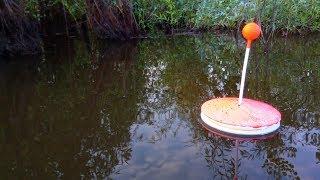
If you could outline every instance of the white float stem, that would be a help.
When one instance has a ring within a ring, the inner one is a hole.
[[[242,72],[241,80],[240,89],[239,98],[238,105],[241,105],[243,97],[243,93],[245,82],[246,77],[246,73],[248,61],[249,56],[250,48],[246,48],[245,56],[244,61]]]

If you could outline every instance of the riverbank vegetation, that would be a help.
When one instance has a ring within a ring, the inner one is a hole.
[[[158,36],[162,34],[174,34],[186,32],[203,31],[218,29],[225,29],[232,30],[236,32],[240,30],[244,23],[248,21],[256,21],[262,25],[264,35],[269,37],[275,33],[279,33],[285,35],[292,33],[303,33],[318,32],[320,29],[320,1],[316,0],[275,0],[271,1],[261,0],[224,0],[220,1],[210,0],[155,0],[153,1],[145,0],[32,0],[2,0],[0,3],[0,22],[1,26],[0,33],[0,54],[20,55],[37,53],[41,51],[41,39],[59,34],[62,34],[68,37],[75,34],[88,37],[94,36],[100,38],[107,38],[123,40],[142,37]]]

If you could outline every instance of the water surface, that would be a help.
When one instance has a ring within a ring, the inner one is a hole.
[[[280,110],[283,117],[282,126],[274,137],[264,140],[237,141],[219,136],[206,131],[199,123],[201,103],[215,97],[237,96],[244,53],[244,42],[231,36],[200,35],[196,36],[155,39],[124,43],[108,42],[92,42],[88,44],[76,39],[69,41],[57,38],[54,42],[46,43],[45,54],[38,59],[22,58],[9,62],[1,60],[0,71],[0,176],[5,179],[60,179],[89,179],[93,178],[118,179],[229,179],[236,177],[243,179],[294,179],[319,179],[320,157],[320,47],[319,36],[296,38],[276,38],[266,46],[263,42],[255,43],[250,60],[245,96],[270,103]]]

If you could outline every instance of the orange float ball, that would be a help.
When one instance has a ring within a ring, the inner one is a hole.
[[[245,39],[249,41],[252,41],[258,38],[261,32],[261,30],[260,26],[255,23],[251,22],[253,23],[250,23],[246,24],[242,30],[242,34]]]

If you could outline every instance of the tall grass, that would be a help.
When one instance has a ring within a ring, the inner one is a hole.
[[[3,52],[9,55],[16,54],[32,54],[40,51],[40,43],[38,33],[37,23],[34,19],[27,17],[30,16],[26,12],[24,4],[21,2],[17,2],[13,0],[5,0],[0,2],[0,42],[4,43],[5,45],[4,49],[0,49],[0,53]]]
[[[105,38],[114,38],[124,40],[132,38],[137,36],[138,32],[138,28],[135,19],[133,15],[133,10],[130,1],[126,0],[107,1],[101,0],[86,0],[87,14],[89,27],[95,31],[98,36]]]

